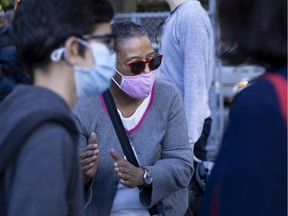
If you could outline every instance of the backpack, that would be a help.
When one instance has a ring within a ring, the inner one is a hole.
[[[4,180],[3,178],[5,169],[10,163],[14,161],[24,145],[26,141],[33,133],[35,129],[46,123],[51,122],[62,125],[70,134],[73,139],[74,143],[77,143],[78,141],[77,129],[73,120],[62,114],[52,112],[42,111],[37,112],[29,114],[22,119],[13,129],[13,133],[11,133],[4,138],[3,143],[0,147],[0,215],[6,215],[6,206],[7,200],[5,200]],[[72,179],[69,183],[67,191],[66,196],[67,203],[71,205],[69,198],[71,193],[73,193],[74,186],[77,179],[71,178]],[[78,161],[75,161],[75,166],[73,166],[73,169],[77,167]],[[75,150],[74,154],[77,154],[77,151]]]

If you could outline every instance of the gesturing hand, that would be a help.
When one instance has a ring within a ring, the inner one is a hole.
[[[84,176],[84,184],[86,185],[91,179],[95,174],[99,163],[99,151],[97,141],[96,133],[94,132],[92,132],[89,138],[89,144],[85,147],[84,151],[80,155],[80,164],[82,172]]]
[[[114,164],[114,170],[120,180],[120,183],[129,188],[131,188],[135,187],[144,183],[143,179],[143,175],[144,173],[142,169],[134,166],[118,154],[116,152],[114,149],[111,149],[110,152],[111,155],[116,162]]]

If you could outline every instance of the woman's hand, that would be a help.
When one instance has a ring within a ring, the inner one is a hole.
[[[96,133],[94,132],[92,132],[89,139],[89,144],[85,147],[84,151],[80,155],[80,164],[81,168],[84,178],[84,185],[88,184],[94,176],[96,173],[97,168],[99,163],[99,151],[97,141]]]
[[[111,149],[110,152],[111,155],[116,162],[114,164],[114,170],[120,180],[120,183],[129,188],[132,188],[144,184],[143,176],[144,172],[142,169],[143,168],[136,167],[130,163],[118,154],[116,152],[114,149]]]

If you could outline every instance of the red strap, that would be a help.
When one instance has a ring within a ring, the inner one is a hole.
[[[279,102],[279,104],[284,120],[287,127],[287,80],[282,76],[278,74],[271,73],[267,73],[264,77],[271,82],[277,94]]]
[[[219,214],[220,197],[220,195],[221,185],[219,181],[215,188],[213,192],[210,211],[209,214],[209,216],[218,216]]]

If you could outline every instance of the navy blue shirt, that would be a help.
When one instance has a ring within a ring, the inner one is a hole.
[[[222,141],[221,147],[209,180],[201,208],[200,216],[253,216],[269,216],[273,215],[282,216],[287,216],[287,126],[281,113],[278,99],[273,87],[269,81],[260,78],[244,89],[238,94],[233,102],[230,113],[230,119]],[[287,79],[287,67],[276,71]]]

